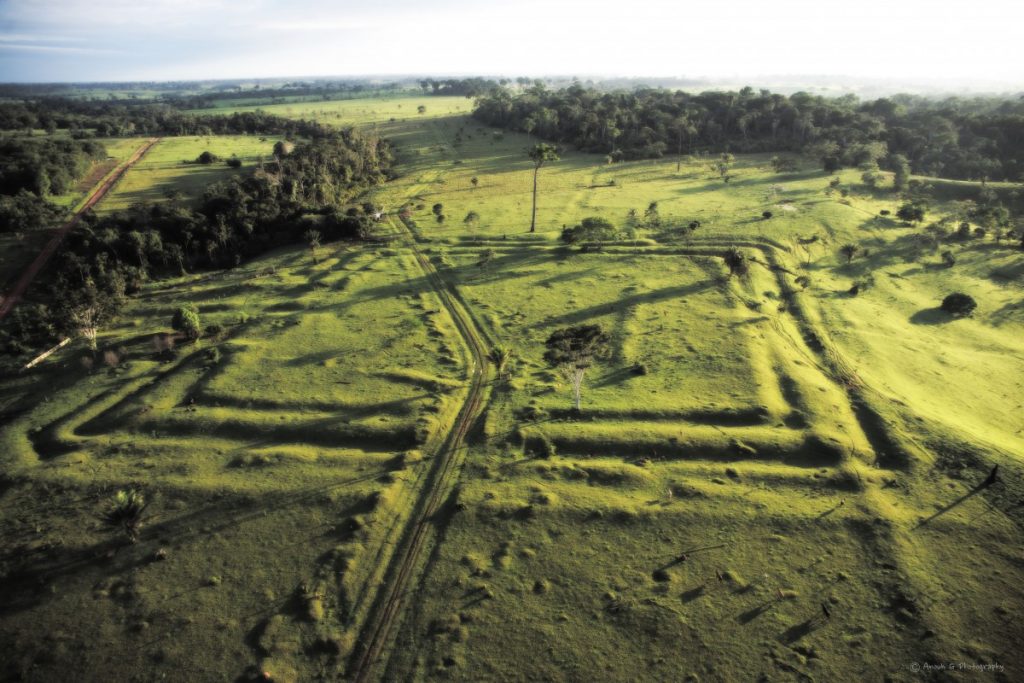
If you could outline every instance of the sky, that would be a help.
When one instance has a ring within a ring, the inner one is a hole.
[[[169,80],[417,74],[535,76],[549,75],[744,78],[772,75],[832,75],[902,81],[1024,83],[1024,42],[1018,34],[1024,19],[1024,2],[1001,0],[621,0],[239,0],[0,0],[0,82],[56,82]]]

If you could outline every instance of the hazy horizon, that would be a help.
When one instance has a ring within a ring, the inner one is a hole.
[[[463,0],[417,3],[408,0],[358,1],[339,7],[317,0],[286,3],[275,0],[257,0],[242,6],[222,0],[157,0],[132,4],[122,0],[96,5],[79,0],[45,1],[11,0],[0,4],[0,82],[93,82],[392,76],[420,73],[438,76],[475,74],[518,75],[574,74],[585,77],[673,78],[728,82],[834,78],[847,81],[886,82],[971,90],[1006,90],[1021,86],[1024,48],[1014,34],[1024,8],[1006,3],[896,3],[868,0],[853,7],[822,6],[805,0],[784,0],[770,5],[745,0],[725,6],[686,6],[661,0],[638,0],[628,5],[570,0],[547,3],[530,0],[511,9],[483,6]]]

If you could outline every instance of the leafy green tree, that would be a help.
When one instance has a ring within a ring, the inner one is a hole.
[[[198,311],[194,305],[190,304],[186,304],[178,308],[173,315],[171,325],[173,329],[181,333],[188,339],[193,340],[197,339],[201,336],[202,330]]]
[[[905,155],[901,154],[894,154],[889,157],[889,165],[893,172],[893,188],[895,192],[905,192],[909,185],[911,170],[909,161]]]
[[[588,217],[583,219],[579,225],[563,229],[561,237],[562,241],[568,244],[573,244],[587,242],[596,242],[612,240],[616,237],[617,231],[612,223],[601,217]]]
[[[970,316],[978,305],[972,296],[961,292],[955,292],[945,297],[941,304],[941,309],[955,318]]]
[[[463,223],[467,228],[472,229],[478,226],[480,219],[479,214],[475,211],[469,211],[464,219]]]
[[[658,207],[658,203],[655,201],[651,201],[644,213],[644,222],[645,226],[651,229],[658,229],[661,225],[661,220]]]
[[[749,272],[749,265],[746,256],[739,250],[735,248],[728,248],[723,256],[724,262],[728,269],[730,277],[735,276],[742,276]]]
[[[557,148],[547,143],[539,143],[528,151],[528,157],[534,162],[533,187],[533,196],[530,232],[536,232],[537,193],[539,169],[546,163],[557,161],[560,159]]]
[[[68,210],[39,197],[27,190],[23,189],[13,196],[0,196],[0,233],[26,232],[42,228],[55,227],[67,216]]]
[[[545,360],[553,367],[560,371],[572,384],[574,395],[574,405],[577,412],[581,409],[581,393],[584,376],[587,369],[591,367],[595,360],[606,357],[609,352],[610,339],[599,325],[580,325],[557,330],[550,335],[545,344],[547,349],[544,355]]]
[[[495,249],[488,248],[481,252],[477,264],[478,268],[485,270],[493,261],[496,255]]]
[[[906,223],[916,224],[924,220],[926,208],[924,204],[917,202],[906,202],[898,210],[896,214],[897,218]]]

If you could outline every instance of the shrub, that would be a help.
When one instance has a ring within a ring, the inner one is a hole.
[[[211,338],[216,339],[220,338],[224,333],[224,328],[221,324],[217,323],[209,324],[205,329],[205,334],[207,338]]]
[[[770,211],[767,210],[762,212],[762,217],[764,220],[768,220],[772,218],[774,214]]]
[[[226,165],[232,168],[238,169],[242,166],[242,161],[234,156],[226,160]]]
[[[215,162],[219,160],[219,157],[218,157],[208,150],[203,152],[195,159],[195,163],[204,164],[210,164]]]
[[[976,301],[969,295],[959,292],[954,292],[943,299],[941,306],[942,310],[954,317],[963,317],[970,316],[977,307]]]
[[[110,502],[107,510],[102,517],[104,523],[111,527],[123,529],[131,543],[137,543],[142,523],[142,515],[148,504],[142,492],[135,489],[129,489],[118,491]]]
[[[743,276],[750,270],[746,258],[742,252],[735,248],[730,248],[725,252],[724,257],[725,265],[728,267],[730,276]]]
[[[198,339],[201,335],[202,330],[198,311],[193,304],[187,304],[178,308],[175,312],[171,323],[172,329],[180,332],[187,338],[193,340]]]
[[[887,216],[891,215],[891,211],[886,209],[884,209],[879,212],[880,216]]]
[[[947,267],[951,267],[955,265],[956,261],[954,254],[951,251],[947,250],[942,252],[941,257],[943,262]]]
[[[552,457],[556,454],[556,448],[549,438],[544,433],[538,433],[529,436],[527,440],[526,447],[527,452],[541,459],[548,459]]]

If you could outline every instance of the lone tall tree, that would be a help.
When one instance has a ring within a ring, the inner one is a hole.
[[[546,342],[547,350],[544,357],[548,363],[559,370],[572,384],[574,392],[575,408],[578,412],[581,407],[581,388],[585,372],[592,364],[594,360],[605,356],[608,352],[609,338],[599,325],[582,325],[560,329],[553,332]]]
[[[528,151],[528,156],[535,163],[533,182],[533,198],[531,224],[530,231],[531,233],[536,231],[537,189],[538,176],[539,170],[546,162],[552,162],[560,159],[557,148],[547,143],[539,143]]]

